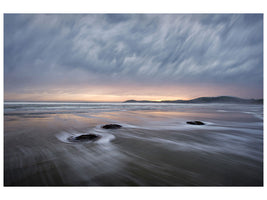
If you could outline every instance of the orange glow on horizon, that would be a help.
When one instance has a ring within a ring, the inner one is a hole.
[[[159,102],[165,100],[174,100],[181,99],[186,100],[188,99],[171,96],[150,96],[142,95],[144,96],[136,95],[129,95],[125,96],[113,95],[84,95],[86,94],[75,95],[69,94],[71,95],[63,95],[50,97],[50,94],[45,97],[43,96],[41,97],[33,95],[8,95],[5,99],[5,101],[13,101],[11,100],[19,101],[79,101],[84,102],[88,101],[88,102],[92,101],[97,102],[122,102],[128,100],[144,100],[157,101]]]
[[[222,95],[237,96],[236,94],[240,93],[240,88],[233,88],[231,93],[228,92],[227,87],[201,85],[193,86],[131,86],[121,84],[123,85],[118,87],[110,86],[90,86],[92,87],[85,86],[62,88],[54,88],[40,89],[40,91],[37,89],[25,89],[25,92],[20,94],[16,93],[5,93],[4,98],[5,101],[64,101],[71,102],[69,101],[86,102],[122,102],[128,100],[148,100],[152,101],[173,100],[187,100],[200,97],[207,96],[220,96]]]

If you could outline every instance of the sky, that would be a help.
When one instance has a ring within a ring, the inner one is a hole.
[[[166,100],[189,99],[205,96],[219,96],[224,95],[245,98],[263,98],[263,14],[257,14],[47,14],[4,14],[4,100],[9,101],[121,101],[130,99],[143,100]]]

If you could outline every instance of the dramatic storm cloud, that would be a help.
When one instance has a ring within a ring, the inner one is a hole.
[[[203,96],[229,95],[250,98],[262,98],[263,92],[263,15],[247,14],[222,14],[218,15],[208,14],[193,15],[185,14],[151,14],[147,15],[117,14],[109,14],[67,15],[63,14],[53,15],[21,15],[5,14],[4,19],[4,89],[6,100],[18,99],[33,100],[123,100],[133,97],[150,99],[165,98],[170,99],[189,98]]]

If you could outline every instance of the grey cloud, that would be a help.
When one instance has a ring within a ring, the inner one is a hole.
[[[98,14],[78,15],[19,15],[5,14],[4,19],[4,61],[5,91],[18,90],[31,87],[60,86],[87,84],[104,84],[134,81],[145,84],[196,84],[201,83],[224,85],[263,87],[263,15],[243,14],[196,15],[182,14],[173,15],[169,14],[152,14],[148,15],[136,14],[112,14],[104,15]]]

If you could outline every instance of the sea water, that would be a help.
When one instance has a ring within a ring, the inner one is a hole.
[[[188,104],[166,103],[85,103],[39,102],[4,102],[4,185],[11,186],[152,186],[263,186],[263,105],[253,104]],[[100,140],[83,142],[72,142],[67,138],[78,136],[83,134],[94,134],[100,136]],[[111,123],[119,124],[123,127],[119,129],[103,129],[102,126]],[[202,121],[206,125],[192,125],[185,123],[192,120]]]

